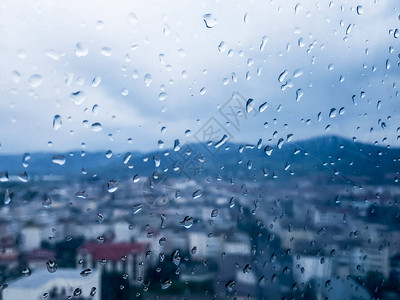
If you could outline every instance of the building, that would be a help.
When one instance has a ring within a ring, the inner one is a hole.
[[[3,300],[21,300],[28,299],[37,300],[44,299],[44,295],[47,295],[47,300],[58,299],[67,299],[68,296],[81,295],[81,299],[91,299],[96,300],[100,299],[100,273],[95,271],[87,276],[80,276],[81,270],[79,269],[58,269],[53,273],[48,272],[46,268],[41,270],[33,271],[29,277],[23,277],[19,278],[13,282],[9,282],[7,288],[3,290],[2,297]]]
[[[146,264],[142,264],[145,259],[145,253],[149,245],[142,243],[106,243],[88,242],[81,247],[78,252],[77,259],[78,261],[82,260],[82,268],[99,269],[110,273],[115,272],[127,274],[131,284],[136,285],[140,285],[139,278],[144,278]]]

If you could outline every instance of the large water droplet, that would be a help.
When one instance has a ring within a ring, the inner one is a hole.
[[[109,47],[103,47],[100,52],[102,55],[108,57],[112,55],[112,49]]]
[[[57,268],[57,263],[53,260],[48,260],[46,264],[48,272],[52,273],[56,272]]]
[[[215,148],[219,148],[221,146],[228,140],[228,137],[225,133],[222,138],[215,144]]]
[[[172,284],[172,281],[168,279],[161,284],[161,288],[164,290],[169,288]]]
[[[64,155],[60,154],[58,155],[53,156],[52,161],[54,163],[60,165],[64,165],[66,161],[66,159]]]
[[[85,269],[82,271],[80,273],[81,276],[85,277],[91,274],[92,272],[93,271],[89,268]]]
[[[196,190],[192,195],[193,199],[196,199],[202,196],[202,190],[198,189],[200,190]]]
[[[43,77],[39,74],[34,74],[30,76],[29,81],[30,86],[34,88],[39,86],[41,85],[43,81]]]
[[[13,193],[8,189],[5,190],[4,200],[4,204],[6,204],[6,205],[10,203],[12,199],[13,195]]]
[[[114,193],[118,188],[118,184],[117,180],[109,180],[108,185],[108,192],[110,193]]]
[[[191,228],[194,222],[194,221],[193,217],[187,216],[180,222],[181,226],[182,226],[188,229]]]
[[[86,97],[85,93],[82,91],[76,91],[78,92],[71,93],[70,96],[70,100],[74,102],[77,105],[79,105],[83,103],[84,100],[85,102]]]
[[[207,28],[212,28],[217,25],[218,22],[211,13],[208,13],[203,15],[203,19]]]
[[[253,104],[254,102],[252,98],[249,98],[246,103],[246,112],[249,113],[254,109],[254,105]]]
[[[81,43],[77,43],[75,46],[75,55],[78,57],[85,57],[89,52],[89,50],[87,46]]]
[[[97,122],[95,124],[94,122],[91,126],[91,130],[95,132],[101,131],[103,129],[101,123]]]
[[[53,119],[53,129],[55,130],[59,130],[57,129],[61,128],[62,124],[62,119],[60,115],[55,115]]]

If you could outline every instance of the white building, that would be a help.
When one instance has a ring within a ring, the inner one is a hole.
[[[55,273],[50,273],[45,269],[35,271],[28,277],[22,277],[13,282],[9,282],[7,288],[3,290],[2,296],[4,300],[24,300],[26,299],[39,300],[43,299],[43,295],[47,293],[49,294],[49,298],[57,295],[64,296],[65,300],[69,296],[73,296],[75,291],[80,288],[82,297],[89,298],[91,293],[95,290],[96,292],[91,299],[97,300],[100,299],[100,273],[95,271],[85,277],[80,275],[81,269],[57,269]]]

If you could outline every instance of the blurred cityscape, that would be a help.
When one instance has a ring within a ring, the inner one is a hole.
[[[0,278],[2,299],[108,299],[215,299],[400,299],[400,294],[400,188],[396,183],[370,184],[359,175],[360,185],[340,177],[336,170],[324,177],[319,175],[279,177],[263,173],[261,177],[243,176],[238,180],[199,173],[191,178],[186,176],[171,176],[164,168],[164,172],[109,181],[97,179],[86,180],[58,175],[37,176],[23,183],[20,177],[2,173],[0,191],[3,202],[0,209]]]

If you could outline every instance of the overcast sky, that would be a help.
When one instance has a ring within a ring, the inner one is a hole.
[[[293,133],[293,141],[326,134],[337,134],[362,141],[399,147],[397,128],[400,124],[398,91],[400,34],[394,30],[400,26],[398,1],[313,1],[216,1],[10,1],[0,2],[0,153],[16,153],[40,151],[65,151],[76,149],[90,151],[110,149],[116,151],[157,149],[159,140],[165,141],[165,148],[172,147],[174,140],[193,142],[203,139],[202,130],[212,123],[222,127],[211,139],[216,142],[224,133],[234,142],[256,143],[262,137],[264,144],[276,145],[277,140]],[[239,112],[231,97],[236,91],[246,99],[253,98],[254,111],[238,113],[239,124],[228,123],[222,112],[230,107]],[[269,106],[262,112],[254,113],[266,101]],[[61,123],[52,124],[56,115],[60,116]],[[328,118],[332,109],[336,109],[336,116]],[[99,122],[103,127],[91,126]]]

